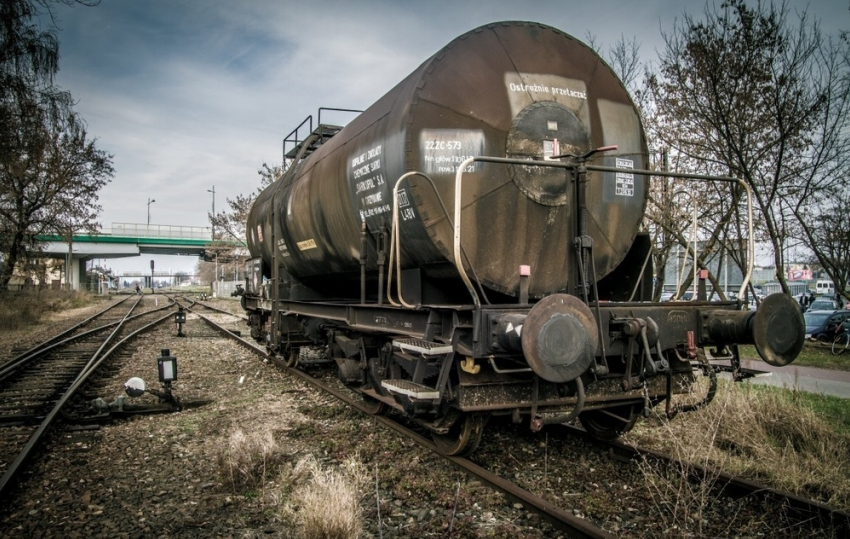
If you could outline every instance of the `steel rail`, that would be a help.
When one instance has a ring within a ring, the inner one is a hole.
[[[7,369],[30,355],[35,354],[53,344],[63,340],[77,330],[128,300],[132,296],[128,296],[112,304],[88,318],[60,333],[23,352],[0,366],[0,378]],[[115,324],[115,322],[101,327],[102,328]]]
[[[246,321],[248,318],[240,314],[230,312],[207,304],[199,300],[188,300],[193,302],[189,307],[190,308],[194,305],[199,305],[207,309],[223,314],[229,315],[240,319],[241,320]],[[183,298],[188,299],[189,298]]]
[[[578,537],[590,539],[610,539],[617,537],[587,520],[577,517],[552,504],[544,499],[490,472],[465,458],[444,455],[439,452],[433,442],[398,422],[382,415],[373,415],[360,403],[345,392],[327,385],[303,371],[287,366],[285,360],[269,354],[262,348],[242,338],[206,317],[197,313],[200,319],[226,336],[236,341],[250,351],[274,363],[286,372],[295,375],[317,388],[330,394],[385,426],[416,442],[421,446],[434,452],[465,472],[491,487],[502,492],[511,499],[517,501],[530,510],[534,511],[558,529],[569,532],[571,537]]]
[[[678,460],[665,453],[651,449],[629,445],[619,440],[604,442],[594,439],[584,430],[578,427],[569,425],[552,426],[572,436],[578,435],[602,447],[606,447],[613,453],[625,459],[650,458],[668,463],[679,464],[689,471],[691,477],[696,480],[709,476],[715,477],[715,482],[729,492],[729,496],[738,497],[755,496],[767,501],[774,501],[791,510],[793,515],[804,521],[813,519],[832,530],[839,532],[836,536],[850,536],[850,513],[817,501],[803,498],[795,494],[783,491],[737,476],[718,470],[709,470],[697,464]]]
[[[51,410],[44,418],[23,449],[5,471],[0,480],[0,497],[4,493],[46,435],[56,418],[68,402],[102,363],[129,340],[163,322],[173,317],[171,313],[151,322],[132,332],[111,347],[106,353],[101,353],[105,347],[123,327],[123,323],[130,319],[131,310],[114,329],[103,345],[98,350],[81,370],[79,374],[70,386],[55,403]],[[172,303],[142,314],[149,314],[172,307]]]
[[[95,334],[122,323],[124,319],[108,323],[81,333],[66,338],[57,342],[55,337],[45,341],[44,346],[39,345],[19,356],[13,360],[7,363],[0,368],[0,381],[1,381],[19,369],[24,365],[53,350],[70,344],[78,340]],[[170,308],[174,303],[170,303],[145,312],[130,316],[126,316],[126,321],[131,321],[150,313]],[[135,305],[131,308],[131,312],[139,302],[138,300]]]

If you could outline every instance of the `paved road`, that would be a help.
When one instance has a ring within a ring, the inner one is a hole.
[[[742,360],[742,367],[755,370],[771,372],[771,376],[762,376],[748,379],[749,383],[771,385],[781,387],[796,388],[802,391],[831,395],[850,399],[850,372],[846,371],[831,370],[791,365],[786,367],[774,367],[763,362],[750,360]],[[850,365],[850,357],[847,357],[848,365]]]

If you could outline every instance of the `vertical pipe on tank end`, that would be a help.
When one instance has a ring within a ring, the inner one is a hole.
[[[579,218],[579,236],[581,243],[579,264],[581,265],[582,292],[585,303],[587,303],[589,298],[588,273],[588,255],[585,243],[585,239],[587,235],[587,215],[588,211],[586,199],[586,192],[588,177],[588,173],[583,161],[577,169]]]
[[[519,303],[523,305],[527,305],[529,298],[529,287],[530,265],[520,265],[519,271],[520,277],[520,284]]]
[[[366,250],[367,246],[367,228],[365,220],[363,220],[361,228],[361,241],[360,264],[361,268],[360,289],[360,298],[361,304],[366,304],[366,272],[367,254]]]
[[[276,219],[275,206],[275,197],[280,186],[280,184],[272,194],[270,207],[271,211],[272,276],[272,301],[271,324],[270,330],[271,334],[271,338],[268,345],[272,353],[276,355],[279,350],[280,341],[279,336],[278,312],[279,302],[279,269],[277,255],[277,244],[275,220]]]

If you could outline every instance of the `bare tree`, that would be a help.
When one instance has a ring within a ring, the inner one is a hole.
[[[741,0],[729,0],[718,7],[708,4],[701,21],[688,15],[665,37],[665,48],[660,57],[660,71],[650,86],[664,123],[678,125],[674,136],[658,130],[662,143],[685,156],[743,179],[752,188],[762,240],[772,244],[777,276],[784,290],[788,291],[784,273],[784,239],[791,232],[782,222],[795,220],[793,210],[806,188],[822,193],[827,184],[839,180],[829,175],[835,163],[817,158],[830,142],[824,137],[811,137],[827,119],[829,101],[824,96],[840,93],[839,77],[826,75],[832,68],[835,52],[829,48],[817,25],[803,11],[792,24],[786,3],[778,6],[758,2],[753,7]],[[743,192],[733,186],[722,195],[730,199],[730,213],[721,214],[718,224],[738,215]],[[811,192],[807,197],[813,200],[817,197]]]
[[[88,140],[84,124],[71,110],[72,96],[53,85],[53,78],[58,69],[58,48],[52,7],[55,3],[93,5],[98,2],[83,0],[4,0],[0,5],[0,262],[0,288],[6,288],[18,261],[26,259],[27,253],[35,247],[35,235],[47,232],[64,232],[70,222],[93,226],[93,219],[98,209],[96,192],[112,174],[110,157],[96,149],[93,142]]]
[[[812,240],[818,247],[813,249],[814,257],[810,262],[820,265],[835,283],[837,291],[847,298],[846,288],[850,279],[850,221],[846,216],[846,209],[842,206],[840,198],[833,202],[819,207],[819,213],[810,216],[808,226],[812,233]]]
[[[264,163],[258,173],[262,179],[256,191],[248,195],[239,194],[235,199],[227,199],[229,210],[208,216],[212,224],[221,234],[215,239],[227,239],[244,242],[246,238],[245,228],[248,215],[256,197],[265,187],[269,185],[283,172],[280,166],[271,167]]]
[[[606,60],[628,90],[634,95],[638,93],[637,83],[642,72],[642,64],[640,56],[640,44],[635,36],[630,40],[626,40],[625,36],[621,34],[620,38],[614,45],[610,47],[606,56]]]
[[[208,216],[216,232],[215,240],[228,242],[227,244],[211,245],[207,247],[208,257],[217,256],[221,267],[218,269],[226,275],[240,272],[243,258],[230,242],[246,242],[246,225],[249,213],[256,197],[265,187],[269,185],[283,173],[283,166],[277,166],[271,167],[264,163],[258,173],[261,178],[260,184],[254,193],[247,195],[240,194],[234,199],[226,199],[229,210]],[[214,281],[215,263],[200,261],[197,267],[198,272],[203,281]]]
[[[96,148],[94,141],[88,139],[85,127],[74,114],[70,114],[59,131],[55,122],[45,120],[47,112],[35,105],[31,114],[15,124],[16,129],[6,132],[13,137],[5,142],[14,148],[13,157],[0,161],[0,229],[2,252],[4,263],[0,278],[0,288],[6,288],[18,262],[27,258],[27,251],[36,245],[36,236],[43,234],[66,234],[69,222],[93,231],[97,226],[95,220],[101,208],[97,203],[99,190],[109,181],[113,173],[110,155]]]

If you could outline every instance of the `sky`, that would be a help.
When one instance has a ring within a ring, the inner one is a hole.
[[[104,0],[97,7],[55,5],[53,13],[59,26],[60,70],[55,82],[74,96],[76,107],[100,149],[112,154],[115,177],[100,193],[101,223],[107,233],[114,223],[147,223],[150,210],[150,224],[209,227],[208,212],[227,209],[227,199],[254,192],[259,185],[261,164],[280,165],[283,138],[321,106],[364,110],[455,37],[482,25],[506,19],[546,23],[585,41],[592,35],[604,52],[622,36],[640,42],[643,59],[652,61],[663,47],[662,31],[669,32],[685,11],[698,17],[706,3],[692,0],[596,0],[588,3],[571,0],[416,0],[326,0],[313,2],[280,0]],[[827,34],[850,28],[848,0],[791,1],[791,9],[808,8]],[[149,259],[155,257],[157,269],[193,272],[195,257],[147,256],[104,261],[116,271],[149,268]],[[351,115],[323,115],[324,123],[345,124]]]

